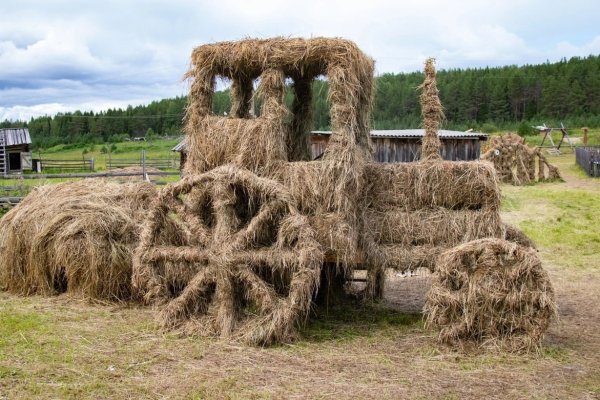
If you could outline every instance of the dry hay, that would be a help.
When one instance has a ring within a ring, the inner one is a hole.
[[[439,339],[445,343],[462,345],[472,343],[514,351],[530,350],[538,346],[549,324],[557,316],[557,311],[553,289],[547,274],[543,269],[535,250],[499,239],[482,239],[461,245],[442,254],[439,259],[425,307],[427,318],[427,325],[441,329]]]
[[[375,259],[379,260],[379,276],[383,276],[382,269],[393,268],[400,271],[414,271],[420,268],[435,269],[437,256],[447,249],[468,241],[487,237],[502,238],[505,233],[499,216],[500,194],[495,172],[491,166],[481,162],[462,162],[442,161],[439,152],[440,144],[437,133],[443,114],[436,86],[433,60],[429,59],[425,65],[425,80],[421,87],[421,103],[426,133],[423,140],[421,161],[414,163],[382,164],[369,163],[365,170],[368,197],[364,214],[365,230],[369,232]],[[384,284],[380,281],[376,286]]]
[[[359,242],[361,200],[364,196],[364,165],[371,157],[369,135],[373,88],[373,61],[361,52],[354,43],[341,39],[317,38],[308,39],[292,38],[276,38],[265,40],[248,39],[236,42],[225,42],[201,46],[195,49],[192,56],[192,67],[188,74],[192,81],[189,107],[186,114],[186,130],[190,150],[184,173],[199,174],[221,165],[230,164],[247,169],[261,176],[275,179],[286,186],[294,199],[303,199],[309,185],[326,196],[313,196],[309,210],[305,207],[309,202],[301,200],[300,208],[304,215],[324,217],[329,221],[335,221],[334,225],[320,224],[319,236],[328,238],[327,242],[339,265],[349,268],[355,257]],[[329,81],[329,100],[331,104],[332,135],[324,155],[317,168],[304,161],[310,160],[309,136],[313,124],[311,82],[320,75],[326,75]],[[212,99],[217,76],[232,80],[232,107],[228,119],[212,115]],[[257,95],[263,104],[258,117],[252,117],[249,112],[254,80],[259,81]],[[294,96],[292,108],[289,112],[284,105],[284,86],[287,78],[291,79]]]
[[[426,60],[424,68],[425,76],[424,82],[420,85],[421,92],[420,99],[421,109],[425,134],[422,141],[421,156],[421,160],[441,160],[440,152],[441,144],[438,134],[438,130],[444,117],[442,104],[439,98],[439,93],[436,82],[436,73],[434,65],[435,60],[432,57]]]
[[[451,210],[458,210],[462,209],[479,210],[483,209],[499,211],[500,201],[500,192],[494,169],[486,163],[480,162],[466,162],[440,161],[436,162],[398,163],[394,164],[369,164],[365,170],[366,179],[368,183],[369,207],[379,211],[385,212],[394,207],[407,211],[441,207]]]
[[[526,234],[516,227],[510,224],[504,223],[505,233],[505,240],[516,243],[523,246],[532,248],[536,250],[536,246],[532,239],[529,238]]]
[[[294,334],[295,323],[307,315],[313,295],[318,287],[323,254],[306,217],[299,214],[288,191],[274,180],[259,177],[248,171],[227,164],[200,175],[191,175],[163,190],[151,210],[134,261],[134,285],[146,303],[164,305],[159,316],[164,327],[181,329],[184,333],[233,338],[252,344],[266,344],[289,340]]]
[[[421,103],[426,134],[423,140],[421,161],[414,163],[382,164],[370,163],[365,170],[368,198],[365,202],[366,207],[363,215],[365,230],[370,236],[362,239],[363,247],[372,248],[370,258],[376,261],[370,270],[371,277],[368,282],[375,297],[381,295],[385,268],[390,268],[404,272],[425,268],[431,271],[435,270],[437,257],[448,249],[468,241],[487,237],[494,238],[504,238],[505,232],[499,216],[500,194],[495,172],[491,166],[481,162],[460,162],[442,161],[439,152],[440,143],[436,133],[443,118],[442,108],[438,95],[433,60],[429,59],[425,65],[425,80],[421,87]]]
[[[515,185],[523,185],[533,183],[537,181],[547,181],[562,180],[557,167],[551,165],[538,147],[531,148],[525,144],[525,139],[515,134],[510,133],[502,136],[495,136],[490,139],[489,150],[480,157],[484,160],[491,161],[495,168],[501,181]]]
[[[39,294],[52,295],[64,292],[81,294],[89,298],[113,300],[127,300],[130,296],[131,259],[133,250],[137,244],[141,221],[145,211],[156,192],[153,185],[147,183],[129,184],[120,184],[97,180],[84,180],[35,188],[22,202],[8,213],[0,222],[0,288],[23,295]]]
[[[364,165],[371,158],[369,137],[373,87],[373,61],[361,52],[354,43],[341,39],[317,38],[308,39],[292,38],[276,38],[265,40],[251,39],[205,45],[195,49],[192,56],[192,67],[187,75],[192,81],[189,107],[186,114],[186,131],[190,150],[184,173],[198,174],[225,164],[232,164],[284,184],[304,215],[322,217],[333,224],[320,223],[319,236],[328,238],[329,249],[341,266],[350,267],[350,260],[354,261],[359,240],[361,201],[364,197]],[[313,124],[311,83],[319,75],[326,75],[329,81],[329,99],[331,103],[332,136],[322,160],[318,163],[307,163],[310,158],[309,136]],[[232,80],[232,109],[227,119],[212,115],[212,103],[215,81],[219,77]],[[262,105],[256,118],[249,112],[254,94],[252,81],[260,82],[256,94]],[[290,111],[284,105],[284,90],[287,78],[291,80],[294,97]]]
[[[345,271],[356,258],[361,220],[359,213],[365,183],[363,169],[370,156],[369,129],[373,87],[373,62],[351,42],[340,39],[339,38],[246,40],[205,45],[195,49],[192,56],[190,105],[186,114],[186,131],[189,149],[185,170],[186,179],[163,190],[147,220],[135,263],[134,283],[146,301],[157,304],[166,303],[161,312],[163,325],[190,333],[230,337],[256,344],[287,340],[293,333],[294,323],[307,313],[318,283],[325,250],[335,258],[340,271]],[[309,165],[309,138],[312,121],[311,83],[319,74],[328,76],[333,134],[321,162]],[[232,109],[225,119],[211,114],[215,82],[219,77],[231,80]],[[291,111],[284,106],[285,79],[291,79],[294,98]],[[254,81],[260,82],[256,93],[261,107],[256,118],[252,110]],[[318,226],[323,221],[317,233],[311,225]],[[326,245],[323,250],[316,237]]]
[[[332,106],[331,114],[332,136],[324,160],[334,158],[341,163],[347,155],[338,148],[362,152],[362,157],[368,157],[370,119],[373,87],[373,61],[361,52],[354,43],[341,39],[319,38],[306,39],[296,38],[274,38],[265,40],[252,39],[204,45],[195,49],[192,56],[192,67],[187,76],[192,79],[189,107],[186,116],[186,128],[190,151],[186,172],[197,173],[231,162],[260,174],[275,162],[309,160],[308,143],[312,121],[310,82],[319,75],[326,75],[329,80],[329,96]],[[233,81],[231,116],[225,119],[212,116],[212,101],[216,77],[223,77]],[[293,79],[294,99],[290,125],[283,123],[288,112],[283,103],[283,91],[286,77]],[[251,82],[260,80],[258,93],[263,105],[258,118],[252,118],[249,114],[250,101],[253,95]],[[229,144],[219,144],[225,137]]]

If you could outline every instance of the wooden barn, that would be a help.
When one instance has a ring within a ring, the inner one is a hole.
[[[371,130],[371,137],[374,150],[373,156],[376,161],[383,162],[412,162],[420,159],[421,142],[424,135],[424,129],[407,129],[403,130]],[[445,160],[458,161],[472,161],[480,158],[480,147],[481,141],[487,141],[488,135],[483,133],[441,130],[437,132],[442,144],[441,155]],[[323,153],[329,139],[331,131],[312,131],[311,148],[313,159],[317,158]]]
[[[412,162],[420,159],[421,142],[424,135],[424,129],[407,129],[405,130],[372,130],[371,135],[374,151],[374,159],[379,162]],[[454,161],[472,161],[480,158],[481,142],[487,140],[488,135],[483,133],[440,130],[438,134],[442,144],[441,154],[444,159]],[[313,159],[318,159],[324,152],[332,131],[313,131],[311,138],[311,151]],[[181,154],[181,167],[186,161],[186,143],[184,139],[171,150]]]
[[[0,175],[6,175],[16,173],[21,173],[25,169],[31,169],[31,154],[30,150],[31,140],[29,132],[27,128],[12,128],[4,129],[0,129]]]

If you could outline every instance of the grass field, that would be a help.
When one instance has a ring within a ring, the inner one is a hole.
[[[386,289],[386,300],[378,306],[348,306],[326,310],[311,318],[294,344],[263,348],[256,348],[214,339],[181,337],[159,331],[154,322],[152,310],[129,304],[94,304],[68,296],[23,298],[0,292],[0,399],[24,398],[121,399],[135,398],[226,399],[309,398],[321,399],[381,398],[450,399],[478,398],[499,399],[600,399],[600,223],[600,179],[587,178],[575,164],[573,154],[550,158],[560,169],[567,182],[540,184],[522,187],[503,186],[503,218],[519,226],[536,241],[557,293],[560,319],[551,326],[539,354],[519,355],[477,351],[463,352],[437,344],[434,332],[424,329],[422,317],[418,312],[428,287],[428,278],[391,278]]]
[[[33,158],[68,160],[94,159],[95,169],[99,171],[106,169],[107,161],[110,157],[115,160],[122,159],[139,159],[141,156],[141,151],[144,150],[147,158],[152,159],[158,158],[163,159],[176,158],[180,155],[170,151],[179,141],[179,139],[157,139],[149,142],[123,142],[119,143],[102,145],[98,144],[90,146],[75,147],[71,145],[60,145],[52,147],[41,152],[33,152]],[[110,155],[102,152],[103,147],[110,151]]]

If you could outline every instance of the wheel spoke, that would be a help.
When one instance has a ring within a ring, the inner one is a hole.
[[[200,248],[193,246],[154,246],[147,250],[142,256],[143,261],[148,262],[155,262],[162,261],[196,263],[209,261],[211,254],[209,250]]]
[[[213,207],[216,223],[213,232],[213,237],[214,245],[218,246],[225,240],[231,236],[239,225],[239,220],[236,214],[234,205],[235,203],[235,193],[228,187],[226,183],[215,183],[212,188],[213,196]]]
[[[217,285],[214,300],[216,304],[215,329],[221,334],[221,337],[229,337],[234,330],[237,317],[237,313],[235,301],[235,289],[230,274],[223,271],[215,272],[220,275],[217,279]]]
[[[214,272],[214,268],[206,268],[197,273],[193,279],[189,283],[180,295],[169,303],[162,312],[162,318],[166,326],[174,326],[179,324],[181,320],[186,319],[195,314],[205,314],[207,310],[210,301],[211,287],[215,280]]]
[[[268,227],[267,225],[276,219],[278,213],[287,206],[286,204],[278,200],[274,200],[263,205],[258,213],[248,224],[244,229],[236,233],[233,238],[234,247],[242,248],[247,247],[248,244],[253,242],[256,238],[257,233],[259,234],[267,228],[277,229],[277,227]]]
[[[238,276],[240,280],[246,283],[246,295],[249,300],[253,300],[256,305],[260,310],[264,314],[272,311],[277,301],[278,296],[274,289],[246,266],[242,266],[242,269],[239,271]]]
[[[238,250],[234,255],[230,256],[231,264],[247,264],[258,265],[265,268],[270,268],[274,270],[288,271],[292,271],[298,266],[298,255],[295,251],[273,248],[262,248],[258,249],[249,249],[244,251]]]

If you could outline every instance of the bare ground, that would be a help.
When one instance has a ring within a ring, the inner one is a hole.
[[[152,310],[127,305],[93,304],[64,296],[53,298],[31,297],[26,299],[0,292],[0,399],[25,398],[199,398],[314,398],[319,399],[374,398],[431,398],[450,399],[479,398],[600,399],[600,254],[588,268],[574,268],[554,261],[552,248],[542,248],[540,252],[554,284],[560,309],[560,320],[551,326],[539,354],[522,355],[453,349],[436,344],[435,333],[424,329],[420,312],[429,283],[426,274],[405,278],[393,274],[387,285],[385,302],[377,307],[350,307],[326,310],[310,320],[295,343],[271,348],[255,348],[214,339],[179,337],[156,330]],[[600,183],[574,172],[566,174],[565,188],[575,187],[598,191]],[[523,215],[513,210],[505,216],[517,224]],[[569,170],[572,159],[559,165],[563,171]],[[552,206],[543,210],[552,214]]]

